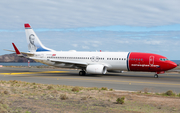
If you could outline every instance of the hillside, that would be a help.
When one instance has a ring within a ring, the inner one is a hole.
[[[0,56],[0,60],[1,64],[3,62],[28,62],[28,60],[30,60],[30,62],[34,62],[36,61],[32,60],[25,58],[19,57],[14,53],[12,54],[7,54]]]

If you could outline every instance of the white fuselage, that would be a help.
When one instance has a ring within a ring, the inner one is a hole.
[[[36,52],[34,56],[35,57],[40,58],[45,60],[39,60],[37,61],[48,65],[64,68],[62,67],[69,68],[74,68],[77,66],[70,64],[68,66],[68,64],[49,61],[48,59],[60,60],[61,61],[79,62],[83,62],[88,64],[89,65],[95,65],[100,64],[108,67],[107,70],[128,70],[127,67],[127,57],[129,52],[67,52],[61,52],[58,51],[54,52]]]

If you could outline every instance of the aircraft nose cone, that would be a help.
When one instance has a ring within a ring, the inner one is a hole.
[[[177,64],[171,61],[169,63],[170,68],[172,69],[178,66],[177,65]]]

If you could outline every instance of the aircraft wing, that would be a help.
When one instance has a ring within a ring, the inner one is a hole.
[[[51,59],[39,58],[33,57],[29,57],[30,59],[39,60],[44,60],[58,63],[72,64],[75,65],[80,65],[84,67],[88,65],[88,63],[84,62],[68,61],[63,60]]]

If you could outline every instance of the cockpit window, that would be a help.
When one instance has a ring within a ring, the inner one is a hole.
[[[161,61],[165,61],[169,59],[166,58],[160,58]]]

